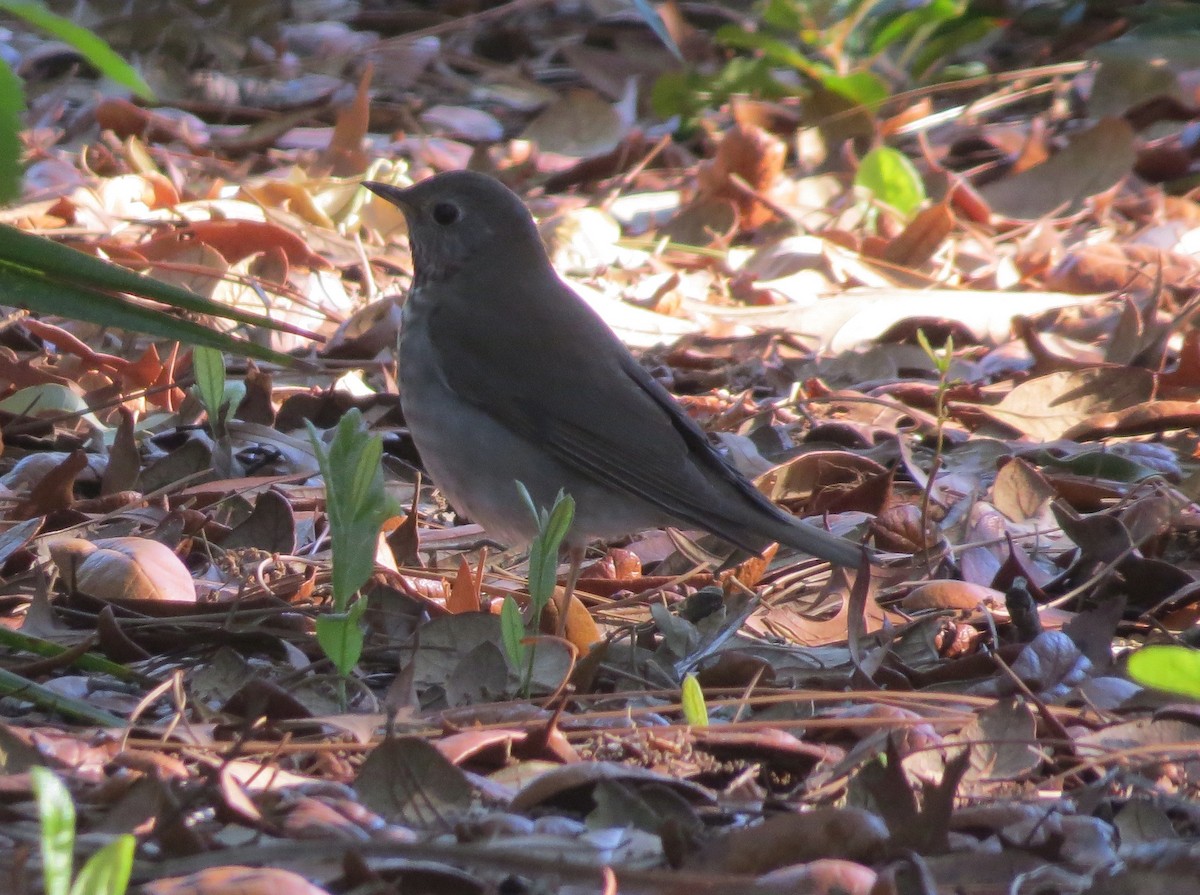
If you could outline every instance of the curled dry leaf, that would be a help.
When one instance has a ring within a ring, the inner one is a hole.
[[[758,194],[767,193],[781,174],[788,148],[782,140],[751,124],[740,123],[725,133],[714,159],[700,165],[697,173],[698,187],[697,200],[730,200],[737,210],[741,226],[745,229],[755,229],[776,218],[775,212],[732,181],[731,177],[736,176]]]
[[[220,867],[212,867],[184,877],[166,878],[147,883],[141,888],[145,895],[241,895],[327,895],[327,891],[310,883],[297,873],[277,868],[260,868],[233,865]]]
[[[1195,258],[1177,251],[1164,250],[1155,246],[1138,244],[1124,245],[1110,242],[1074,247],[1047,275],[1045,285],[1047,289],[1079,294],[1109,292],[1115,292],[1132,288],[1139,290],[1152,288],[1155,277],[1160,270],[1165,283],[1169,285],[1188,283],[1200,273],[1200,265]]]
[[[565,638],[578,649],[580,654],[586,654],[591,646],[603,640],[603,635],[587,608],[574,594],[567,610],[567,616],[564,633]],[[563,588],[556,588],[555,598],[551,600],[543,612],[540,620],[542,633],[553,634],[558,630],[558,607],[563,594]]]
[[[914,589],[901,602],[901,607],[908,611],[936,609],[953,609],[971,612],[983,606],[992,609],[1004,607],[1004,594],[992,588],[961,581],[940,580],[926,583]]]
[[[291,264],[302,267],[320,269],[329,268],[329,262],[311,250],[306,241],[289,230],[274,223],[252,220],[209,220],[192,222],[186,226],[146,241],[139,246],[140,251],[150,262],[175,258],[181,243],[200,243],[216,250],[226,262],[232,264],[259,252],[264,252],[274,248],[280,249]]]
[[[791,865],[821,858],[840,858],[865,861],[874,860],[890,839],[887,827],[878,815],[859,809],[818,808],[803,814],[780,814],[752,827],[736,830],[715,841],[700,860],[705,867],[729,873],[763,873]]]
[[[1080,441],[1092,440],[1109,437],[1155,434],[1174,429],[1192,429],[1200,425],[1200,406],[1191,401],[1168,400],[1147,402],[1113,412],[1101,413],[1080,422],[1063,432],[1063,438]]]
[[[938,543],[939,537],[936,524],[922,514],[920,507],[914,504],[898,504],[880,511],[873,526],[879,546],[883,549],[894,552],[915,553],[930,549]]]
[[[147,600],[181,602],[195,602],[196,596],[193,579],[181,560],[165,545],[147,538],[131,537],[119,537],[89,541],[78,539],[65,539],[51,544],[49,550],[68,589],[102,600]]]
[[[835,859],[821,859],[806,864],[788,865],[759,877],[759,882],[773,886],[783,886],[794,887],[794,891],[810,891],[819,895],[833,895],[838,892],[847,895],[869,895],[873,890],[879,876],[875,871],[861,864],[850,861]]]
[[[1106,117],[1089,129],[1076,135],[1065,148],[1045,161],[1027,168],[1019,173],[982,187],[980,191],[995,213],[1011,219],[1032,220],[1052,215],[1074,215],[1081,211],[1086,200],[1115,187],[1131,172],[1135,159],[1133,130],[1125,120]]]

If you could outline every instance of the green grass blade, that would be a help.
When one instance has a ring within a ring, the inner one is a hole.
[[[0,266],[20,269],[55,281],[90,289],[127,293],[152,299],[177,308],[232,320],[239,323],[311,337],[313,333],[272,320],[268,317],[239,310],[211,300],[188,290],[129,270],[50,240],[7,225],[0,225]]]
[[[13,0],[0,0],[0,11],[5,11],[50,34],[75,48],[92,65],[106,77],[129,89],[144,99],[151,100],[155,99],[153,91],[136,70],[131,66],[104,41],[89,30],[51,12],[42,3]]]
[[[79,873],[71,889],[71,895],[125,895],[131,874],[136,845],[136,838],[130,834],[122,834],[91,856]]]
[[[51,689],[0,667],[0,695],[13,697],[33,703],[43,709],[57,712],[84,723],[106,728],[123,728],[127,725],[123,719],[92,705],[85,700],[64,696]]]
[[[31,776],[35,794],[40,824],[41,853],[43,868],[43,882],[46,895],[67,895],[71,883],[76,819],[74,804],[68,791],[58,776],[46,767],[38,766],[31,769]]]
[[[102,292],[64,283],[56,283],[24,270],[0,263],[0,293],[5,304],[22,307],[43,314],[51,314],[92,323],[140,332],[153,336],[194,345],[204,345],[239,356],[249,356],[287,366],[294,366],[296,361],[288,355],[233,337],[193,321],[176,317],[159,310]]]
[[[0,203],[12,202],[20,195],[23,171],[22,162],[23,148],[19,135],[22,124],[22,115],[25,108],[25,100],[22,81],[5,62],[0,61]]]

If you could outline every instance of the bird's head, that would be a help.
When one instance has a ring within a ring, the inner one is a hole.
[[[494,178],[475,172],[457,171],[442,173],[405,189],[377,182],[364,182],[364,186],[400,208],[408,223],[410,244],[414,262],[414,287],[447,280],[468,264],[501,264],[507,267],[544,262],[545,252],[532,217],[518,196]]]

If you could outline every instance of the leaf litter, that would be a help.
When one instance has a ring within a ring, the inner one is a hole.
[[[1060,63],[1046,66],[1022,17],[992,28],[1009,61],[987,78],[935,88],[892,74],[896,96],[868,110],[825,87],[708,102],[691,122],[650,111],[656,77],[682,70],[661,35],[669,33],[694,72],[713,74],[733,56],[715,36],[749,21],[731,10],[636,9],[606,16],[521,2],[459,18],[438,8],[347,7],[294,23],[233,3],[122,31],[93,0],[97,33],[140,61],[162,104],[143,107],[32,34],[9,44],[29,94],[24,194],[2,220],[327,339],[322,345],[284,331],[252,335],[311,364],[303,370],[226,356],[227,378],[243,386],[223,421],[210,420],[195,388],[192,349],[73,319],[7,315],[0,352],[3,523],[0,533],[0,771],[6,813],[0,843],[10,891],[37,892],[40,875],[30,767],[48,765],[69,783],[87,853],[121,832],[138,836],[134,881],[147,893],[426,891],[990,891],[1097,892],[1192,891],[1199,881],[1195,704],[1131,681],[1122,656],[1146,643],[1193,643],[1198,616],[1196,208],[1190,194],[1197,61],[1187,46],[1094,16],[1061,37]],[[399,183],[468,164],[496,173],[528,199],[559,268],[751,479],[790,511],[849,536],[869,535],[888,561],[850,572],[777,551],[720,572],[719,546],[690,532],[651,531],[592,550],[564,623],[547,611],[529,670],[510,665],[499,606],[526,602],[527,557],[498,550],[424,480],[395,395],[396,310],[411,273],[400,217],[357,185],[362,177]],[[325,433],[354,408],[382,438],[387,492],[406,512],[386,522],[366,594],[364,649],[353,676],[340,681],[317,644],[314,619],[329,608],[330,560],[326,499],[306,421]],[[695,674],[709,724],[685,724],[680,686]]]

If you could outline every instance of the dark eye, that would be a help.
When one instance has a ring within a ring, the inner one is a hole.
[[[460,217],[460,209],[454,204],[447,202],[439,202],[432,208],[432,217],[437,224],[444,226],[448,226],[457,222]]]

